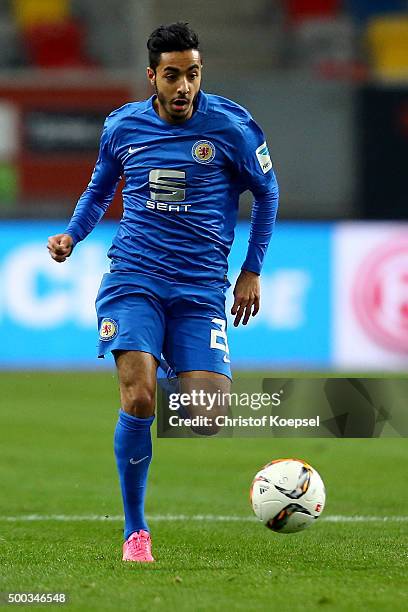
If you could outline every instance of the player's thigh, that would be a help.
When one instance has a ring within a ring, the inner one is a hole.
[[[219,416],[228,416],[230,409],[230,403],[231,381],[227,376],[213,372],[202,370],[181,372],[178,374],[179,391],[184,397],[183,406],[190,418],[194,419],[198,417],[197,425],[192,427],[193,431],[202,435],[214,435],[220,432],[221,426],[217,419]]]
[[[197,398],[194,403],[197,407],[197,412],[202,413],[227,414],[230,403],[229,398],[231,390],[231,382],[230,378],[224,375],[213,372],[201,370],[196,371],[180,372],[178,377],[180,392],[189,394],[192,397]],[[194,412],[194,404],[191,411]]]
[[[148,352],[115,350],[113,351],[118,373],[122,409],[129,414],[142,418],[146,418],[154,415],[156,383],[156,375],[158,363],[155,357]]]
[[[191,371],[183,371],[178,374],[179,381],[182,381],[185,385],[189,384],[193,384],[197,381],[203,380],[203,379],[207,380],[209,384],[215,388],[223,389],[228,393],[231,387],[231,381],[229,377],[225,375],[210,371],[204,370],[193,370]]]

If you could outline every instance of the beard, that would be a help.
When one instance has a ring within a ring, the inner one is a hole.
[[[172,99],[168,99],[158,88],[155,82],[154,88],[157,98],[159,102],[162,107],[171,118],[173,120],[176,122],[181,122],[185,120],[185,117],[189,112],[191,108],[195,108],[199,90],[195,95],[191,102],[186,106],[184,113],[178,113],[174,111],[171,105]],[[181,95],[179,98],[183,98]]]

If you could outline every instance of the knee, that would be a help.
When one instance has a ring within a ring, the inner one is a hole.
[[[129,414],[141,418],[146,418],[152,416],[155,411],[155,394],[154,390],[148,388],[147,386],[143,387],[139,385],[125,385],[121,384],[122,409]]]

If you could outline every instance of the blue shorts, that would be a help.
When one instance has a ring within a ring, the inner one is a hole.
[[[118,350],[128,350],[148,352],[159,360],[162,354],[176,374],[187,371],[202,370],[223,374],[231,378],[229,352],[226,331],[227,324],[225,313],[225,290],[216,287],[194,286],[134,272],[112,272],[104,275],[96,300],[99,334],[99,343],[98,356],[102,357],[108,352]]]

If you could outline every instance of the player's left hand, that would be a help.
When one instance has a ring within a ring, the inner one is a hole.
[[[260,306],[260,276],[250,271],[242,270],[237,280],[234,290],[234,303],[231,310],[231,314],[235,315],[234,326],[237,327],[243,318],[242,322],[244,326],[247,324],[251,315],[254,316],[258,313]]]

